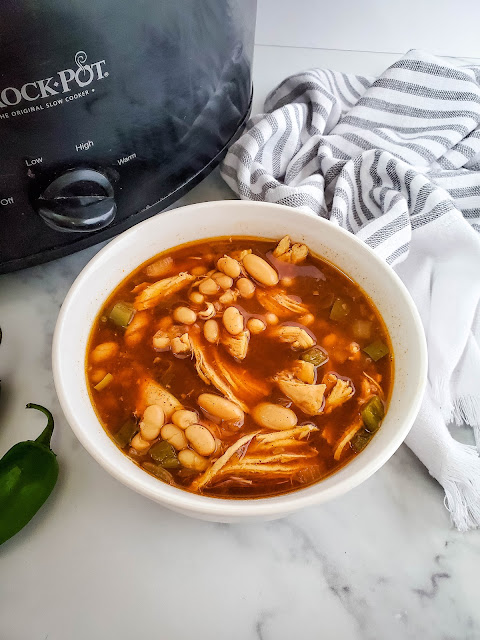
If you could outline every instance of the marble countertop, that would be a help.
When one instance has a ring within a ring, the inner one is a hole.
[[[89,456],[74,436],[60,410],[53,385],[50,356],[52,336],[58,311],[71,283],[88,260],[100,249],[99,245],[64,259],[20,272],[0,276],[0,317],[4,339],[0,351],[2,398],[0,405],[0,453],[19,440],[35,437],[43,426],[42,418],[24,410],[26,402],[39,402],[51,408],[57,421],[52,445],[58,454],[61,470],[58,484],[47,504],[23,531],[0,548],[0,640],[130,640],[137,637],[164,640],[217,639],[240,640],[289,640],[293,637],[344,640],[408,639],[437,640],[479,639],[478,577],[480,566],[480,533],[460,534],[452,529],[443,502],[443,491],[404,445],[374,477],[338,500],[278,521],[244,525],[215,524],[193,520],[169,511],[136,494],[113,479]],[[317,65],[370,74],[379,72],[397,56],[392,55],[258,46],[256,51],[254,111],[258,111],[267,90],[290,72]],[[216,171],[179,203],[234,197]]]

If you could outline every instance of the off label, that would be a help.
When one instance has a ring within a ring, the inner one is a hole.
[[[0,198],[0,206],[5,206],[10,205],[14,203],[14,199],[11,195],[10,197],[2,198]]]

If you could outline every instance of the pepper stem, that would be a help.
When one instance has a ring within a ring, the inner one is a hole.
[[[44,407],[40,405],[32,403],[28,403],[25,408],[32,408],[41,411],[47,418],[47,424],[45,428],[38,438],[35,441],[49,448],[50,448],[50,443],[53,432],[54,426],[54,420],[52,415],[50,411]]]

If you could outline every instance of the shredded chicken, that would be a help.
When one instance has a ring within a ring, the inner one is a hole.
[[[384,400],[384,393],[382,388],[379,383],[370,376],[363,371],[363,376],[361,383],[361,399],[366,400],[373,395],[379,395]]]
[[[221,457],[217,459],[215,463],[208,469],[207,469],[203,475],[195,479],[190,488],[192,490],[198,490],[210,482],[213,478],[227,463],[234,454],[245,444],[252,440],[258,432],[248,434],[242,437],[229,447]]]
[[[315,341],[305,329],[297,326],[281,325],[270,329],[270,335],[278,339],[282,342],[291,344],[292,348],[296,350],[303,350],[314,346]]]
[[[334,458],[337,462],[340,458],[345,447],[351,440],[355,435],[363,426],[363,422],[361,418],[358,420],[345,431],[341,438],[338,442],[335,448],[334,454]]]
[[[234,365],[230,362],[225,362],[218,352],[214,355],[214,360],[215,364],[226,380],[240,397],[244,399],[252,405],[256,403],[261,399],[268,395],[271,389],[271,385],[266,380],[253,377],[250,371]]]
[[[336,379],[335,384],[329,393],[326,397],[324,411],[326,415],[334,409],[348,401],[354,394],[355,390],[351,381],[344,380],[335,376]],[[327,374],[331,376],[335,374]]]
[[[252,253],[252,249],[247,249],[245,250],[239,250],[233,251],[228,255],[234,259],[241,263],[245,256]]]
[[[195,359],[195,367],[200,378],[207,384],[211,384],[230,400],[238,405],[247,413],[249,409],[245,402],[239,399],[230,385],[225,379],[207,359],[206,353],[196,335],[192,333],[190,336],[190,342],[192,347],[192,351]],[[209,353],[213,350],[209,348]]]
[[[309,311],[308,307],[289,296],[284,290],[277,288],[276,289],[271,287],[267,290],[259,288],[256,289],[256,296],[259,303],[269,312],[274,313],[281,318],[286,318],[296,314],[303,315]]]
[[[148,282],[144,282],[136,285],[130,292],[135,294],[139,293],[149,286],[151,284]]]
[[[196,332],[192,331],[189,336],[198,375],[206,384],[213,385],[226,397],[237,404],[247,413],[249,412],[249,405],[253,405],[269,393],[271,386],[264,380],[256,378],[250,372],[231,361],[226,362],[215,346],[209,345],[205,348]]]
[[[174,276],[160,280],[148,286],[136,296],[134,305],[137,310],[145,310],[154,307],[162,301],[167,299],[185,287],[193,281],[196,277],[186,272]]]
[[[157,405],[161,406],[165,414],[166,419],[169,420],[173,413],[178,409],[182,408],[180,401],[172,394],[168,391],[159,383],[149,377],[145,377],[141,382],[139,386],[139,395],[137,401],[136,410],[138,415],[142,414],[147,406],[153,405]]]
[[[191,352],[191,347],[188,333],[184,333],[180,336],[174,337],[171,341],[171,345],[172,353],[177,355],[181,354],[185,355]]]
[[[323,412],[324,396],[326,386],[323,384],[309,384],[295,378],[292,373],[282,372],[274,378],[280,390],[304,413],[311,416],[315,415],[319,415]]]
[[[309,435],[313,431],[317,431],[318,429],[315,425],[311,424],[303,425],[287,430],[261,434],[257,435],[257,441],[260,443],[278,442],[291,439],[301,439]]]
[[[245,330],[234,336],[225,331],[221,334],[220,342],[226,349],[231,356],[239,360],[243,360],[247,354],[250,337],[250,331]]]
[[[165,321],[171,319],[167,317],[161,319],[160,323],[163,328],[159,328],[153,337],[152,342],[153,347],[157,352],[162,352],[170,350],[177,355],[190,353],[191,349],[188,333],[186,333],[181,325],[169,324]]]
[[[293,365],[292,371],[296,378],[308,384],[314,384],[316,377],[316,371],[315,367],[311,362],[307,362],[303,360],[296,360]]]
[[[317,450],[305,443],[305,438],[313,431],[317,430],[316,425],[303,425],[303,426],[276,434],[264,434],[257,432],[243,436],[227,449],[224,454],[205,471],[203,475],[195,479],[189,489],[198,490],[210,484],[219,482],[228,478],[250,476],[254,475],[258,480],[283,477],[289,477],[304,469],[308,459],[317,455]],[[276,436],[280,437],[283,444],[279,447],[279,441]]]
[[[309,250],[305,244],[293,243],[288,235],[281,239],[273,252],[273,256],[285,262],[295,264],[299,264],[305,260],[308,255]]]

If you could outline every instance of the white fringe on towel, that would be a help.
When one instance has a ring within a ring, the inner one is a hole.
[[[243,199],[262,200],[298,207],[327,218],[359,236],[396,269],[411,292],[423,319],[429,351],[429,387],[424,404],[435,408],[434,414],[423,410],[406,442],[445,489],[446,503],[455,525],[462,531],[480,526],[480,459],[473,448],[454,441],[444,422],[469,423],[480,446],[480,316],[480,67],[458,67],[422,52],[412,50],[377,79],[315,69],[289,77],[270,93],[265,104],[266,113],[252,118],[245,134],[232,146],[221,168],[224,179]]]

